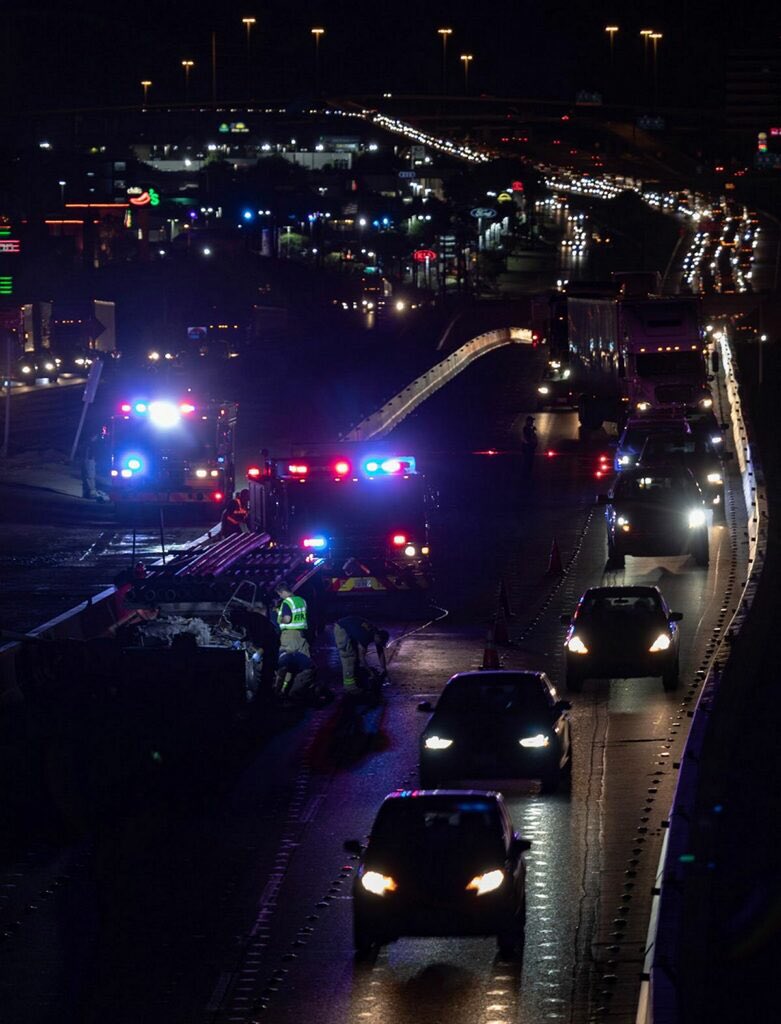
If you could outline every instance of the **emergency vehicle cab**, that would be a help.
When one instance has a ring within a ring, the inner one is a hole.
[[[317,450],[302,448],[287,458],[266,458],[262,464],[248,468],[250,495],[250,528],[266,532],[280,543],[297,545],[314,558],[323,559],[326,589],[341,598],[377,598],[403,592],[426,590],[430,584],[429,521],[434,499],[413,455],[389,451],[352,450],[347,444],[338,450]]]

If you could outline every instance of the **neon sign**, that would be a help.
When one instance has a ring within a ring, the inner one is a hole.
[[[16,239],[0,239],[0,253],[20,253],[20,241]]]
[[[155,206],[159,205],[160,201],[160,196],[153,187],[146,190],[142,190],[137,187],[132,187],[128,189],[129,202],[133,205],[138,206],[144,206],[148,205]]]

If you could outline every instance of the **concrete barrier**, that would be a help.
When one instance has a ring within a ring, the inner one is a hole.
[[[341,437],[343,441],[364,441],[383,437],[391,431],[408,415],[423,402],[478,358],[498,348],[511,344],[532,344],[532,331],[526,328],[508,327],[484,333],[475,337],[435,365],[390,399],[379,409],[364,419]]]
[[[683,883],[687,867],[681,857],[689,851],[695,802],[700,778],[700,759],[710,714],[734,635],[742,628],[750,611],[763,569],[767,546],[768,506],[764,478],[744,415],[733,353],[726,335],[720,343],[725,386],[730,406],[730,430],[740,472],[748,526],[748,569],[746,582],[731,621],[722,629],[720,641],[711,656],[710,667],[696,705],[680,764],[677,784],[658,866],[645,952],[645,959],[635,1024],[685,1024],[680,1017],[674,969],[683,911]]]

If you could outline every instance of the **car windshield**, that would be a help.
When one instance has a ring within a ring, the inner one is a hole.
[[[686,496],[689,490],[685,477],[674,475],[648,475],[619,476],[614,488],[614,499],[619,500],[632,499],[646,501],[665,501]]]
[[[437,705],[437,712],[454,713],[476,713],[492,715],[514,715],[525,716],[543,713],[550,705],[549,698],[539,680],[530,676],[525,682],[457,681],[450,684],[443,692]]]
[[[397,798],[386,801],[380,809],[371,833],[371,844],[398,846],[429,844],[434,843],[439,847],[460,849],[465,845],[495,846],[501,841],[502,827],[498,809],[492,801],[467,799],[444,802],[436,798],[421,797],[412,799]]]
[[[666,437],[649,438],[643,450],[643,459],[650,457],[656,458],[670,456],[677,458],[682,457],[702,458],[714,454],[712,446],[706,438],[689,435],[674,438]]]
[[[661,603],[658,595],[651,592],[641,593],[625,592],[607,593],[601,592],[586,594],[583,599],[578,612],[579,617],[595,618],[613,616],[658,616],[663,614]]]

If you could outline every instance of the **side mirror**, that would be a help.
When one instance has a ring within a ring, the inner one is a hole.
[[[597,505],[604,506],[609,504],[609,496],[606,494],[598,494],[597,497]]]
[[[567,700],[560,700],[556,702],[555,707],[558,711],[562,712],[567,711],[572,709],[572,705],[571,701]]]
[[[350,840],[346,840],[343,845],[344,851],[348,853],[360,856],[362,852],[362,846],[360,842],[354,838]]]
[[[426,712],[430,713],[433,709],[431,702],[427,700],[425,700],[418,703],[417,707],[417,711],[422,712]]]
[[[530,850],[532,845],[531,841],[522,838],[518,833],[514,833],[510,846],[510,853],[513,858],[517,858],[521,854]]]
[[[572,621],[572,617],[566,614],[562,614],[560,617],[560,621],[562,625],[569,626]]]
[[[669,620],[667,621],[674,622],[679,622],[683,620],[684,616],[683,612],[671,612],[669,616]]]

